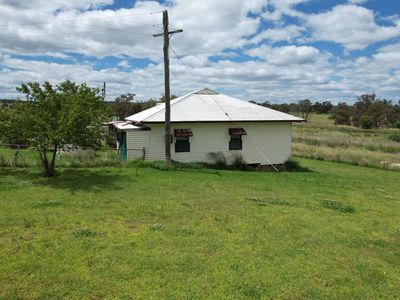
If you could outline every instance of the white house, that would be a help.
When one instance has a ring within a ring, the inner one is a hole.
[[[281,164],[288,160],[291,154],[291,130],[292,122],[301,122],[303,119],[241,100],[204,88],[175,99],[171,101],[171,153],[173,161],[186,162],[209,162],[208,152],[222,152],[228,159],[236,154],[241,154],[248,164],[258,164],[262,165]],[[164,138],[165,104],[163,103],[125,118],[131,124],[119,124],[118,129],[120,138],[121,158],[129,160],[139,158],[150,160],[165,160]]]

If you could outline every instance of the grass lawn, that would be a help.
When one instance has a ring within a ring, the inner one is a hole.
[[[112,298],[125,299],[163,298],[174,299],[317,298],[400,298],[400,172],[303,159],[299,159],[301,165],[309,168],[311,172],[279,173],[201,170],[162,171],[149,168],[101,168],[61,170],[59,178],[42,178],[36,169],[0,169],[0,298],[52,299],[59,298],[92,299]]]

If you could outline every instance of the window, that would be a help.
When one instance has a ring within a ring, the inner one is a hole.
[[[191,129],[175,129],[174,131],[176,140],[175,145],[175,152],[190,152],[190,146],[189,137],[192,136],[193,136]]]
[[[231,135],[231,138],[229,144],[229,150],[242,150],[242,140],[241,135]]]
[[[229,150],[242,150],[242,135],[246,135],[247,134],[245,130],[242,128],[229,128],[229,134],[231,138],[230,137],[229,146]]]
[[[175,148],[175,152],[190,152],[190,148],[189,137],[176,137]]]

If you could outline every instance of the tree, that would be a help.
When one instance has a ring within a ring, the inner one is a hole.
[[[132,102],[136,94],[128,93],[129,94],[124,94],[119,96],[115,98],[114,102],[112,104],[112,108],[119,120],[123,120],[127,117],[134,114],[135,112],[135,108]]]
[[[339,102],[336,107],[332,110],[331,114],[335,124],[338,125],[350,125],[351,123],[352,109],[344,102]]]
[[[313,111],[320,114],[325,114],[330,112],[330,111],[333,107],[332,103],[330,101],[326,101],[322,102],[322,103],[317,101],[313,105]]]
[[[304,99],[306,100],[300,100],[298,103],[298,107],[299,111],[301,114],[302,118],[306,120],[306,121],[310,118],[312,110],[312,102],[308,99]]]
[[[390,101],[377,99],[375,94],[364,94],[357,98],[357,101],[354,105],[354,109],[353,124],[358,127],[362,127],[363,123],[363,117],[367,116],[371,118],[372,128],[379,128],[383,125],[388,125],[388,113],[392,105]]]
[[[104,132],[101,127],[105,121],[107,121],[111,115],[111,111],[109,107],[98,94],[98,89],[89,88],[84,84],[78,85],[69,81],[65,81],[54,87],[47,81],[41,85],[36,82],[23,84],[16,89],[26,95],[27,101],[16,106],[11,119],[12,125],[22,137],[27,138],[32,146],[38,151],[42,164],[45,176],[51,177],[55,175],[55,161],[58,150],[72,149],[79,147],[95,147],[100,145]]]

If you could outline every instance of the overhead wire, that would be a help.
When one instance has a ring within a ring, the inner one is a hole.
[[[152,33],[137,32],[133,31],[116,28],[109,28],[96,25],[91,25],[88,27],[96,27],[102,29],[100,30],[88,30],[72,32],[68,32],[71,34],[93,33],[98,32],[114,31],[125,32],[132,34],[133,34],[141,35],[151,37]],[[38,38],[46,36],[60,36],[60,33],[57,33],[53,34],[40,34],[27,37],[28,36],[22,37],[14,37],[16,36],[10,37],[0,37],[0,40],[22,40],[30,38]]]
[[[187,70],[195,80],[201,86],[203,83],[190,69],[188,65],[184,62],[183,61],[178,55],[174,49],[170,46],[169,47],[170,49],[174,54],[177,59]]]
[[[55,14],[47,14],[37,11],[33,11],[26,10],[22,11],[19,11],[19,13],[25,13],[37,15],[41,15],[48,18],[49,21],[34,22],[14,23],[6,23],[0,24],[0,27],[5,27],[17,25],[17,26],[34,25],[47,24],[65,22],[77,22],[76,19],[64,20],[53,20],[59,15]],[[138,13],[127,10],[123,11],[118,11],[118,18],[124,17],[145,16],[145,15],[149,16],[153,14],[159,12],[154,12]],[[71,8],[82,11],[82,8],[73,7],[47,0],[41,0],[44,1]],[[145,23],[140,23],[136,22],[135,24],[153,27],[162,25],[162,23],[151,24]],[[110,18],[114,18],[117,16],[101,16],[98,18],[103,19]],[[108,10],[96,10],[99,11],[110,11]],[[128,13],[127,15],[123,15],[124,13]],[[79,15],[75,16],[79,18]]]
[[[62,7],[64,7],[77,10],[82,10],[85,8],[81,8],[69,5],[64,4],[56,1],[50,0],[41,0],[52,4],[59,5]],[[153,12],[139,13],[141,14],[137,13],[136,15],[146,15],[150,14],[150,15],[162,12],[163,11],[155,11],[157,12]],[[91,7],[97,7],[90,4],[88,8],[89,9],[91,9]]]
[[[82,21],[78,21],[75,19],[69,19],[65,20],[59,20],[42,22],[38,22],[18,23],[14,23],[0,24],[0,27],[20,26],[40,25],[53,24],[64,23],[68,23],[72,22],[78,24],[87,22],[89,20]],[[139,23],[135,22],[134,24],[136,25],[154,27],[163,25],[161,23],[153,24]],[[121,17],[131,17],[129,16],[118,16]]]

